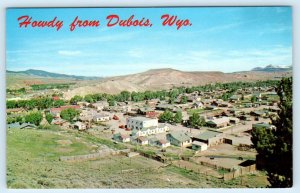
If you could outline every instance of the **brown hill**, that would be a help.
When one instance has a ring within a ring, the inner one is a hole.
[[[210,83],[223,82],[246,81],[252,81],[272,79],[277,79],[283,76],[291,76],[291,72],[250,72],[227,73],[219,72],[186,72],[167,68],[157,69],[146,71],[146,72],[122,76],[108,78],[98,81],[89,81],[82,84],[76,88],[65,93],[65,97],[69,99],[75,95],[83,95],[98,93],[106,93],[115,94],[125,90],[132,92],[133,91],[158,90],[161,89],[169,89],[175,86],[189,86],[202,85]]]

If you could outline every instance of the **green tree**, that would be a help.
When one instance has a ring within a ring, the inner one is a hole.
[[[75,96],[71,98],[70,102],[71,104],[76,105],[78,101],[79,102],[83,100],[83,98],[81,96],[77,95],[75,95]]]
[[[51,123],[54,118],[52,114],[48,113],[47,112],[45,119],[46,118],[47,121],[50,125]]]
[[[181,123],[183,118],[182,113],[181,111],[177,111],[174,116],[173,119],[175,123]]]
[[[189,117],[189,123],[192,127],[196,128],[200,128],[200,127],[205,125],[205,121],[204,118],[200,117],[201,116],[197,113],[195,111],[192,115],[192,116]]]
[[[38,126],[39,126],[43,118],[42,113],[40,112],[32,112],[28,114],[25,116],[25,122],[34,124]]]
[[[56,107],[60,107],[64,105],[65,105],[65,104],[64,100],[60,100],[62,99],[58,100],[57,100],[53,102],[53,106]]]
[[[253,103],[257,101],[257,98],[254,94],[251,98],[251,102]]]
[[[255,129],[251,131],[252,137],[251,139],[254,146],[258,153],[257,158],[258,163],[265,163],[261,165],[267,171],[268,175],[268,179],[272,187],[292,187],[293,183],[293,161],[293,153],[292,149],[293,143],[293,138],[292,134],[293,126],[293,116],[292,87],[292,78],[283,78],[279,84],[276,89],[280,100],[279,106],[280,110],[278,116],[272,117],[272,124],[276,126],[276,129],[264,129],[266,128]]]
[[[162,122],[167,122],[171,123],[173,118],[173,113],[168,110],[164,111],[159,117],[159,121]]]
[[[91,95],[86,95],[84,98],[85,101],[89,103],[91,103],[95,102],[93,96]]]
[[[187,96],[182,96],[181,99],[181,104],[186,104],[188,99]]]
[[[79,111],[78,111],[75,109],[71,108],[67,108],[67,109],[62,110],[60,114],[61,118],[66,120],[72,123],[75,117],[77,117],[79,115]]]

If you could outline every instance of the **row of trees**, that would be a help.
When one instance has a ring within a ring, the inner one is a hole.
[[[58,100],[54,100],[50,97],[44,97],[27,100],[21,100],[15,101],[13,100],[7,101],[7,108],[18,108],[22,107],[29,110],[36,109],[40,110],[49,108],[54,107],[59,107],[68,103],[72,104],[76,104],[81,101],[85,101],[90,103],[102,100],[107,100],[110,106],[114,106],[118,102],[132,101],[136,102],[146,100],[155,99],[168,100],[170,104],[174,102],[180,94],[189,93],[196,91],[201,92],[205,92],[212,91],[216,89],[229,89],[229,92],[222,96],[225,100],[229,98],[238,88],[255,87],[274,86],[279,81],[269,80],[268,81],[248,82],[238,82],[219,84],[221,83],[212,84],[208,84],[203,86],[183,87],[174,88],[170,90],[151,91],[139,92],[134,92],[122,91],[121,93],[114,95],[104,93],[90,94],[83,97],[77,95],[73,97],[70,101]],[[182,95],[181,103],[187,103],[187,97]]]
[[[280,111],[277,116],[271,118],[272,124],[276,126],[276,129],[270,130],[271,129],[261,128],[252,130],[252,141],[254,146],[258,153],[257,158],[258,163],[267,171],[268,175],[268,179],[272,187],[292,187],[293,183],[293,111],[292,88],[292,78],[283,78],[278,85],[276,89],[278,95],[280,99],[279,107]]]
[[[168,110],[166,110],[159,116],[159,120],[160,122],[169,123],[182,123],[183,119],[183,116],[181,111],[177,111],[175,114]],[[200,117],[199,113],[194,112],[189,118],[188,122],[185,124],[188,126],[190,126],[194,128],[199,128],[203,126],[205,126],[205,121],[203,117]]]
[[[223,83],[209,84],[202,86],[184,87],[180,87],[174,88],[170,90],[150,91],[140,92],[133,92],[123,91],[119,94],[115,95],[105,94],[107,93],[99,94],[101,93],[87,95],[84,97],[78,96],[74,96],[70,101],[70,103],[75,104],[80,101],[93,102],[103,100],[107,100],[110,104],[112,106],[117,102],[133,101],[136,102],[153,99],[168,100],[170,104],[174,102],[180,94],[191,93],[196,91],[201,92],[208,92],[213,91],[217,89],[228,89],[228,92],[222,96],[225,100],[229,99],[234,93],[237,89],[241,88],[256,87],[261,87],[274,86],[279,82],[275,80],[266,80],[268,81],[248,82],[241,82]],[[187,103],[187,97],[182,95],[181,103]]]
[[[6,105],[8,109],[13,108],[25,108],[28,110],[36,109],[41,110],[54,107],[59,107],[64,105],[67,103],[63,100],[53,100],[52,98],[48,97],[43,97],[39,98],[36,98],[28,100],[10,100],[6,102]]]
[[[18,122],[21,123],[30,123],[39,126],[42,120],[43,120],[43,116],[42,112],[38,111],[34,111],[29,113],[24,116],[10,117],[7,118],[7,124]],[[75,109],[69,108],[68,108],[61,111],[60,116],[61,118],[70,122],[73,123],[76,118],[79,114],[79,111]],[[45,118],[50,125],[51,123],[54,118],[52,114],[50,113],[46,113],[45,116]]]

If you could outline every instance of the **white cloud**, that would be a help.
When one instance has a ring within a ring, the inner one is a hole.
[[[75,51],[65,50],[62,50],[58,51],[58,54],[64,56],[77,56],[81,54],[81,52],[77,50]]]

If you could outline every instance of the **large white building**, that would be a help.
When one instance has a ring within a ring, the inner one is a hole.
[[[136,129],[136,130],[140,130],[144,128],[154,127],[158,127],[158,119],[152,119],[144,117],[130,117],[132,118],[128,118],[127,123],[127,128],[129,128],[133,130]]]

